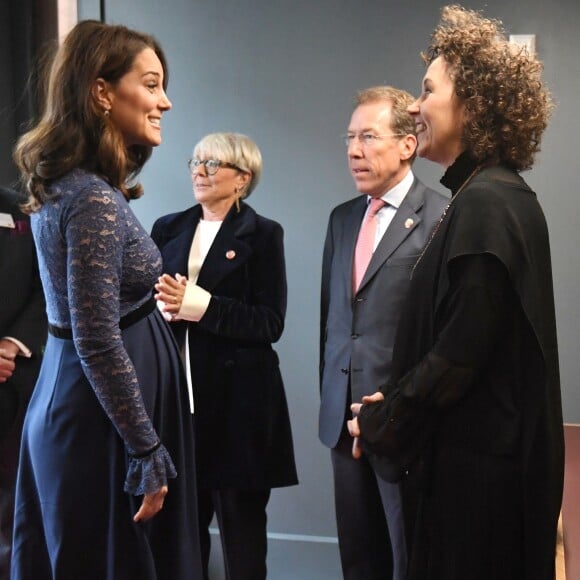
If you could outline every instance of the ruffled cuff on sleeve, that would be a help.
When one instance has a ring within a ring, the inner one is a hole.
[[[162,444],[152,452],[144,457],[135,457],[129,456],[129,465],[124,487],[125,492],[136,496],[148,494],[158,491],[162,486],[167,485],[168,479],[177,477],[177,473],[172,460],[167,450]]]

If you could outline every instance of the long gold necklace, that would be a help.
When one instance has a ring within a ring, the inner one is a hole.
[[[465,188],[482,167],[478,165],[465,180],[451,199],[443,211],[439,220],[435,225],[427,242],[412,268],[410,278],[412,279],[416,268],[423,258],[428,249],[439,230],[449,210],[459,195]]]

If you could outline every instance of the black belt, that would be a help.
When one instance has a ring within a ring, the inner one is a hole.
[[[121,330],[123,330],[131,326],[147,316],[156,309],[156,301],[152,296],[150,299],[138,308],[124,316],[120,319],[119,326]],[[49,333],[57,338],[66,339],[73,339],[72,329],[68,328],[62,328],[48,323],[48,329]]]

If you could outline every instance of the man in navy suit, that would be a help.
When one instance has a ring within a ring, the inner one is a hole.
[[[36,254],[28,217],[19,210],[17,193],[0,187],[0,295],[2,299],[0,305],[0,580],[8,580],[10,572],[10,559],[15,485],[22,425],[26,408],[36,381],[40,366],[42,345],[46,342],[47,326],[44,297],[39,276]]]
[[[348,150],[349,165],[359,196],[335,208],[330,216],[323,257],[321,299],[321,334],[320,357],[321,402],[319,420],[319,438],[331,451],[334,479],[335,505],[341,563],[345,580],[405,580],[407,555],[399,481],[401,474],[398,468],[387,461],[363,456],[356,460],[352,453],[352,440],[346,428],[346,420],[351,418],[350,405],[375,392],[390,376],[392,348],[401,305],[406,293],[412,268],[448,201],[443,195],[428,189],[414,176],[411,168],[416,148],[415,124],[406,108],[415,100],[410,94],[390,87],[374,87],[358,93],[345,140]],[[354,281],[353,267],[358,236],[372,199],[380,199],[385,203],[378,212],[370,261],[358,285]]]

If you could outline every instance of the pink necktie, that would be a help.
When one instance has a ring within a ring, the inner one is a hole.
[[[355,249],[353,272],[353,291],[356,293],[373,254],[377,223],[377,213],[385,204],[384,200],[372,198],[370,202],[370,206],[360,229]]]

